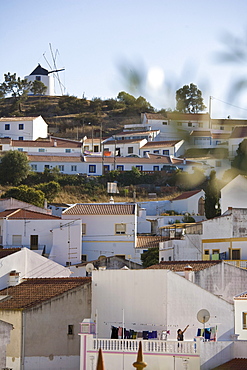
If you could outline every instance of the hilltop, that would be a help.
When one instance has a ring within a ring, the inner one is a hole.
[[[144,111],[155,111],[146,100],[141,97],[130,102],[127,102],[123,99],[113,99],[103,100],[96,98],[90,101],[84,98],[81,99],[73,96],[63,95],[65,96],[29,96],[23,101],[17,104],[13,98],[0,99],[0,117],[23,116],[31,117],[41,115],[49,125],[49,133],[62,137],[74,139],[82,139],[86,135],[91,138],[93,128],[95,138],[98,135],[102,127],[103,136],[108,136],[117,132],[121,131],[125,124],[138,124],[140,121],[140,113]],[[122,92],[128,96],[129,94]]]

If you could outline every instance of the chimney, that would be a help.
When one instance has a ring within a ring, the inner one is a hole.
[[[57,142],[58,141],[54,140],[53,145],[55,147],[57,147]]]
[[[114,204],[114,199],[111,195],[109,202],[110,204]]]
[[[190,265],[186,265],[188,266],[185,266],[184,271],[184,275],[186,279],[192,282],[194,282],[194,273],[192,267]]]
[[[183,160],[183,164],[186,165],[186,158],[184,156]]]
[[[9,277],[9,286],[15,286],[19,284],[20,282],[20,272],[15,271],[17,270],[12,270],[11,272],[10,270]]]

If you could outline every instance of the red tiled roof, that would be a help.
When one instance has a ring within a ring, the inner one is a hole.
[[[128,144],[140,143],[144,140],[146,139],[141,138],[143,139],[132,139],[116,140],[109,140],[104,143],[104,146],[106,146],[110,144],[113,144],[117,146],[121,144],[126,144],[130,143]]]
[[[90,277],[75,277],[73,278],[40,278],[28,279],[20,284],[15,286],[9,287],[0,291],[0,296],[7,296],[6,298],[0,301],[0,309],[6,310],[11,309],[21,309],[26,308],[33,307],[52,298],[60,295],[73,289],[81,286],[92,281]]]
[[[223,364],[212,369],[213,370],[246,370],[247,368],[247,358],[235,358]]]
[[[4,122],[7,121],[5,122],[10,121],[10,122],[13,121],[32,121],[38,118],[39,117],[41,116],[37,116],[35,117],[2,117],[1,116],[0,121]]]
[[[10,248],[8,249],[0,248],[0,259],[10,255],[17,252],[21,250],[21,248]]]
[[[246,138],[247,136],[247,126],[236,126],[233,130],[230,136],[230,139],[235,138]]]
[[[117,215],[130,215],[135,214],[135,205],[133,204],[103,204],[105,203],[99,204],[92,203],[90,204],[82,204],[78,203],[69,208],[63,212],[63,215]]]
[[[82,142],[71,140],[59,138],[51,137],[50,140],[34,140],[36,141],[26,140],[21,141],[17,140],[12,140],[12,146],[17,147],[30,147],[28,148],[35,147],[47,147],[68,148],[81,148],[82,146]]]
[[[185,267],[189,265],[191,266],[193,271],[200,271],[218,264],[222,262],[220,261],[217,260],[213,261],[165,261],[161,262],[158,264],[148,267],[148,269],[166,269],[171,270],[177,272],[184,271]]]
[[[200,192],[202,191],[200,190],[191,190],[193,191],[188,191],[183,193],[176,197],[170,200],[172,200],[172,201],[176,200],[180,200],[187,199]]]
[[[147,119],[152,120],[167,120],[167,118],[163,115],[159,113],[145,113]]]
[[[62,219],[59,217],[55,216],[38,212],[33,211],[24,209],[13,209],[9,210],[6,210],[2,212],[0,212],[0,218],[17,219]]]
[[[153,248],[157,248],[159,247],[159,243],[164,241],[168,240],[168,238],[161,236],[138,236],[137,240],[137,244],[136,248],[144,249]]]
[[[188,121],[208,121],[209,119],[209,114],[207,113],[185,113],[171,112],[167,112],[167,116],[168,118],[173,120]]]
[[[190,134],[190,136],[197,137],[211,137],[211,132],[209,131],[192,131]]]
[[[30,162],[69,162],[73,163],[77,162],[77,163],[82,161],[81,158],[81,156],[70,156],[69,154],[67,155],[62,156],[60,155],[32,155],[28,154],[28,158]]]
[[[134,157],[115,157],[115,163],[118,165],[132,163],[133,165],[150,164],[148,163],[155,164],[171,164],[171,160],[169,156],[166,156],[154,154],[149,153],[149,158],[147,157],[140,157],[142,158]],[[83,161],[90,163],[102,163],[102,157],[85,156]],[[114,157],[104,157],[104,164],[113,163],[114,163]]]
[[[212,138],[215,139],[229,139],[230,135],[230,133],[225,133],[221,132],[223,133],[212,133]]]
[[[159,147],[163,148],[164,147],[172,147],[176,145],[179,141],[180,140],[175,140],[177,141],[155,141],[149,142],[142,147],[142,149],[145,149],[149,147]]]
[[[124,136],[133,135],[133,136],[141,134],[145,135],[151,133],[160,131],[158,129],[156,130],[150,130],[142,131],[144,130],[140,131],[123,131],[119,133],[118,132],[115,136],[117,137],[118,136]]]

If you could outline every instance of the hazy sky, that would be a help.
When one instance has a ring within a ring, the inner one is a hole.
[[[234,99],[228,95],[234,81],[247,75],[247,0],[239,0],[113,0],[0,0],[0,48],[1,52],[0,65],[0,79],[1,83],[5,72],[15,73],[22,78],[31,73],[38,63],[48,70],[50,69],[43,55],[53,64],[49,46],[51,43],[54,53],[58,50],[56,60],[57,67],[65,67],[65,72],[60,72],[60,78],[66,89],[66,93],[80,97],[87,97],[116,98],[118,93],[124,90],[136,96],[142,95],[156,108],[175,108],[175,91],[186,84],[195,83],[202,92],[205,105],[209,107],[209,96],[213,96],[212,103],[212,118],[226,118],[229,114],[233,118],[247,118],[247,95]],[[245,41],[246,60],[244,64],[234,64],[219,62],[216,58],[216,54],[227,49],[224,39],[229,41],[229,34]],[[142,82],[140,90],[131,90],[123,70],[129,72],[135,70],[142,74]],[[60,90],[57,86],[55,91],[60,95]],[[233,108],[229,103],[243,109]]]

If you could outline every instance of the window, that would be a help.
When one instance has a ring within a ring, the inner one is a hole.
[[[168,122],[167,121],[163,121],[162,124],[164,125],[168,125]]]
[[[37,171],[37,165],[35,164],[31,164],[31,170],[33,171]]]
[[[153,171],[159,171],[159,166],[153,166]]]
[[[163,150],[163,155],[169,155],[169,150]]]
[[[204,254],[207,255],[209,255],[209,250],[204,250]]]
[[[87,260],[87,255],[83,254],[81,256],[81,262],[86,262]]]
[[[220,161],[216,161],[216,167],[221,167],[221,161],[219,160]]]
[[[148,151],[144,151],[143,154],[144,157],[150,152]]]
[[[5,124],[5,130],[10,130],[10,124]]]
[[[124,166],[122,165],[117,165],[117,170],[120,171],[124,171]]]
[[[240,249],[232,249],[232,260],[240,260]]]
[[[36,76],[36,81],[41,81],[41,76]]]
[[[50,166],[46,164],[45,166],[44,164],[44,169],[49,169],[50,167]]]
[[[89,165],[89,173],[96,173],[96,165]]]
[[[140,171],[144,170],[143,169],[143,166],[139,165],[137,165],[136,168]]]
[[[63,172],[64,170],[64,165],[58,165],[58,168],[60,172]]]
[[[71,153],[71,149],[65,149],[65,153]]]
[[[242,313],[243,317],[242,315],[243,319],[243,330],[247,330],[247,312],[244,312]]]
[[[177,126],[182,126],[182,122],[177,122]]]
[[[71,165],[71,170],[72,172],[76,172],[77,170],[77,166],[75,165]]]
[[[128,154],[132,154],[134,151],[133,152],[133,147],[128,147]]]
[[[115,224],[115,234],[126,234],[126,224],[122,224],[123,223],[119,224]]]
[[[41,152],[45,152],[45,149],[43,148],[39,148],[39,150],[37,151]]]
[[[24,128],[24,124],[19,124],[19,130],[23,130]]]
[[[159,154],[159,150],[153,150],[154,155],[155,154]]]
[[[93,152],[99,152],[99,146],[98,145],[94,145]]]
[[[213,249],[212,252],[212,254],[219,254],[220,253],[219,249]]]
[[[84,223],[82,223],[82,235],[85,235],[86,233],[86,224]]]
[[[74,335],[74,325],[68,325],[68,335]]]
[[[12,235],[12,245],[15,246],[21,246],[22,244],[22,235]]]
[[[23,141],[24,139],[24,137],[19,137],[18,140]]]
[[[190,122],[188,122],[188,127],[192,127],[192,123]]]
[[[23,148],[18,148],[17,150],[21,152],[23,151]]]
[[[83,149],[88,151],[89,149],[89,145],[85,145],[84,147],[85,148]]]
[[[224,127],[222,126],[220,126],[220,130],[224,130]]]
[[[104,169],[103,167],[104,173],[106,173],[110,171],[110,166],[108,165],[104,165]]]

